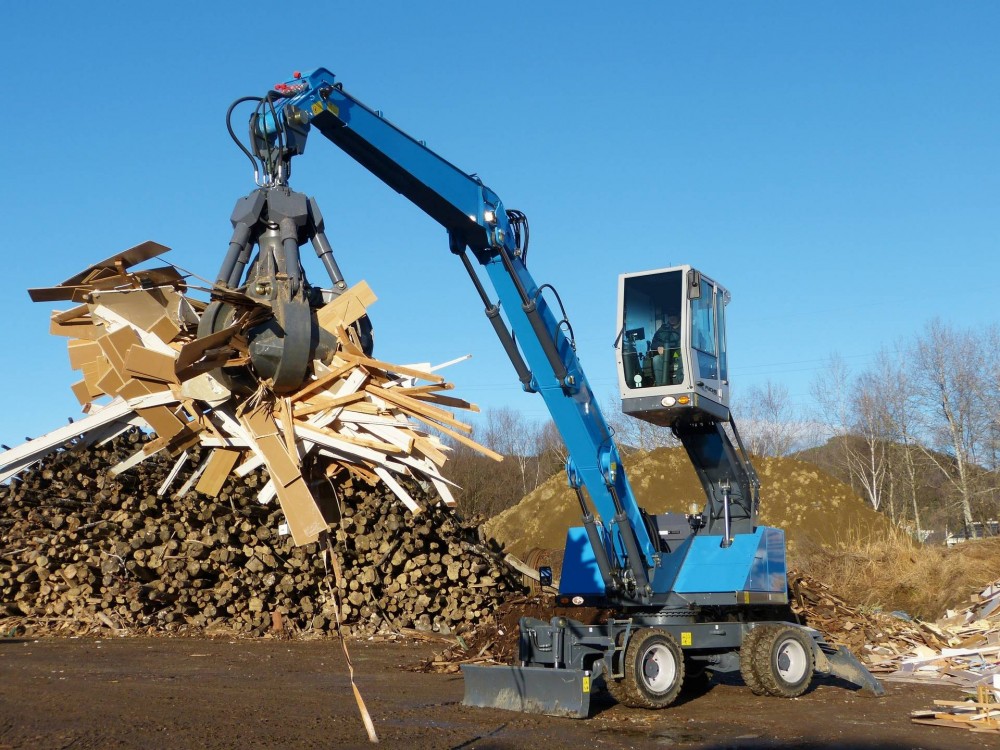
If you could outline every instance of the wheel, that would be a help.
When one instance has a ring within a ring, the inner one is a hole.
[[[762,636],[766,635],[768,626],[756,626],[743,639],[740,648],[740,672],[745,683],[755,695],[766,695],[767,691],[755,667],[755,653]]]
[[[635,633],[628,644],[625,652],[624,675],[621,687],[624,695],[620,702],[631,707],[658,709],[670,705],[677,697],[682,687],[685,673],[683,652],[671,633],[657,628],[644,628]]]
[[[815,664],[812,638],[800,629],[792,626],[772,625],[764,628],[753,654],[753,668],[767,694],[778,697],[792,698],[801,695],[808,689],[813,677]]]
[[[625,685],[625,679],[612,679],[609,674],[605,674],[605,686],[610,696],[618,703],[624,705],[628,705],[628,696]]]

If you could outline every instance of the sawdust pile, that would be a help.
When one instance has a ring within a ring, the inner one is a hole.
[[[889,527],[889,520],[873,510],[844,483],[826,474],[814,465],[788,458],[756,458],[755,463],[761,482],[760,523],[784,529],[790,550],[794,551],[797,545],[817,544],[836,548],[847,533],[858,535],[884,533]],[[488,521],[485,526],[486,534],[504,545],[508,552],[523,558],[533,548],[560,549],[564,546],[567,527],[580,525],[580,510],[574,493],[567,485],[562,471],[538,487],[518,504]],[[684,512],[693,501],[702,507],[705,495],[683,448],[665,448],[624,459],[629,478],[640,505],[649,513]]]

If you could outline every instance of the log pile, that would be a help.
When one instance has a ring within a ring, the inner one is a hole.
[[[336,601],[347,632],[359,634],[412,629],[443,634],[467,632],[519,586],[495,550],[479,541],[477,529],[463,525],[451,511],[438,503],[415,515],[382,482],[372,485],[346,474],[324,481],[340,517],[330,525],[332,549],[341,572],[341,587],[334,599],[335,580],[318,543],[300,546],[275,531],[283,518],[280,509],[258,503],[259,490],[270,480],[262,467],[227,482],[211,500],[192,490],[168,499],[156,494],[174,466],[166,457],[155,456],[128,473],[116,475],[107,470],[149,443],[151,438],[133,428],[100,447],[64,446],[0,490],[0,632],[80,632],[155,633],[323,634],[335,629]],[[413,498],[432,500],[412,481],[405,488]],[[182,470],[176,481],[191,480],[192,470]]]

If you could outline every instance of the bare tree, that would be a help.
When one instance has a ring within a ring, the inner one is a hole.
[[[538,456],[541,443],[541,429],[537,424],[530,421],[520,412],[510,407],[501,407],[487,410],[485,414],[485,423],[482,435],[484,444],[501,454],[516,467],[521,495],[525,495],[537,486],[541,478],[540,474]]]
[[[861,491],[874,509],[878,510],[883,502],[886,478],[885,428],[879,404],[878,379],[869,375],[853,377],[841,356],[832,355],[826,367],[815,377],[812,386],[812,394],[820,410],[820,419],[827,426],[830,436],[838,445],[841,461],[853,485]]]
[[[681,445],[670,429],[622,413],[620,399],[616,392],[608,397],[602,410],[619,450],[626,453],[631,450],[645,452],[664,447],[675,447]]]
[[[568,450],[554,422],[550,419],[544,423],[539,434],[540,443],[538,451],[540,467],[545,478],[565,468],[568,457]]]
[[[916,538],[921,538],[921,518],[918,500],[918,470],[916,457],[919,450],[916,434],[918,419],[918,405],[909,373],[903,364],[906,360],[903,345],[897,345],[891,350],[882,349],[876,358],[875,370],[883,378],[885,385],[881,390],[883,399],[885,426],[890,442],[890,474],[899,478],[912,510]]]
[[[854,439],[847,439],[845,454],[852,477],[862,488],[873,508],[879,510],[887,496],[891,498],[892,478],[889,473],[888,446],[889,436],[884,394],[888,385],[877,372],[867,371],[856,378],[849,410],[852,420],[850,426]],[[888,509],[891,520],[896,521],[894,503],[890,502]]]
[[[926,454],[936,463],[955,490],[963,522],[967,529],[972,527],[975,491],[973,473],[977,451],[985,436],[983,426],[989,423],[987,412],[977,395],[981,392],[980,378],[984,358],[975,338],[971,333],[959,332],[936,319],[929,323],[912,348],[912,360],[914,368],[914,389],[920,398],[927,431],[935,446],[947,454],[950,460],[947,464],[931,451]]]
[[[788,388],[784,385],[768,380],[764,386],[753,386],[737,399],[733,406],[733,413],[739,417],[739,431],[750,454],[764,456],[785,456],[803,444],[807,438],[808,426],[795,410],[790,398]]]

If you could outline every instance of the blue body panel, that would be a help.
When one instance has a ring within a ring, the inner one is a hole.
[[[780,593],[786,592],[786,569],[784,535],[782,530],[768,527],[758,527],[753,534],[737,534],[728,548],[721,547],[722,536],[697,536],[691,539],[690,548],[673,584],[673,590],[682,594],[746,591]]]
[[[568,530],[559,585],[559,594],[563,596],[604,596],[605,587],[591,546],[584,527],[572,527]]]

